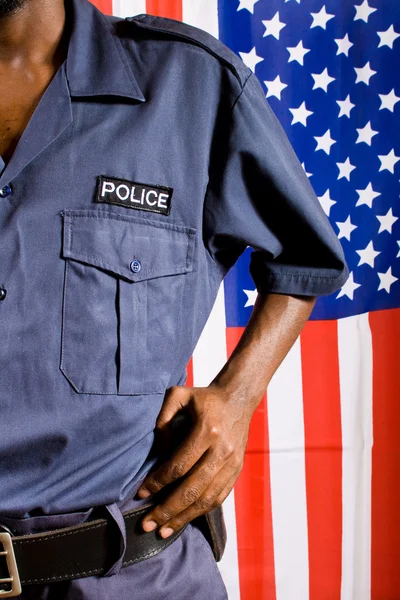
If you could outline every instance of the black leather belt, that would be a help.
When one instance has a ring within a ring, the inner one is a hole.
[[[121,539],[119,529],[112,519],[101,518],[78,525],[37,534],[14,536],[0,524],[0,599],[21,595],[21,586],[31,584],[45,584],[106,573],[121,555]],[[185,527],[164,539],[156,531],[146,532],[142,529],[141,522],[144,515],[154,505],[145,505],[123,513],[127,537],[127,546],[123,562],[123,567],[139,562],[156,555],[180,536]]]
[[[0,524],[0,599],[19,596],[23,585],[55,583],[66,580],[105,574],[121,555],[121,540],[119,528],[111,518],[99,518],[82,524],[41,533],[21,536],[15,536]],[[122,514],[124,518],[127,538],[127,546],[121,566],[125,567],[156,555],[178,538],[184,530],[186,526],[164,539],[156,531],[144,532],[141,525],[142,518],[155,504],[146,504]],[[216,561],[220,560],[223,554],[226,542],[226,530],[221,506],[191,522],[199,527],[210,544]]]

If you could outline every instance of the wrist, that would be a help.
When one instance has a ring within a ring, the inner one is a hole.
[[[228,404],[235,406],[251,418],[262,398],[265,391],[265,387],[257,385],[255,381],[239,375],[233,377],[229,377],[225,374],[218,374],[209,385],[208,388],[216,393]]]

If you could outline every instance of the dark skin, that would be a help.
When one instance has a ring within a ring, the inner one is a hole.
[[[0,153],[5,163],[8,163],[29,120],[46,88],[66,56],[67,45],[64,33],[65,21],[64,0],[0,0]]]
[[[146,532],[158,527],[161,536],[166,537],[196,517],[221,504],[232,490],[242,468],[251,419],[273,375],[300,333],[310,314],[315,302],[315,297],[297,296],[270,293],[258,295],[251,317],[239,343],[227,363],[207,387],[174,386],[168,389],[156,425],[156,437],[167,452],[171,442],[170,425],[175,415],[184,411],[191,417],[191,425],[184,439],[166,462],[148,475],[137,492],[143,498],[165,489],[169,491],[143,519],[143,527]],[[8,162],[40,98],[66,55],[67,45],[64,0],[0,0],[0,155]]]
[[[160,535],[167,537],[196,517],[222,504],[232,489],[242,469],[251,418],[260,401],[274,373],[299,335],[310,314],[315,302],[315,297],[282,295],[270,293],[258,295],[249,321],[238,344],[228,361],[210,384],[206,388],[175,386],[168,390],[156,425],[156,434],[168,437],[168,426],[175,414],[184,408],[191,416],[193,424],[190,432],[169,460],[146,478],[139,490],[140,498],[159,491],[172,482],[174,488],[143,520],[145,532],[159,527]]]

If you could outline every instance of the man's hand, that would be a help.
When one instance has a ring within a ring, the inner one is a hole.
[[[198,516],[222,504],[232,489],[242,468],[252,412],[249,408],[238,403],[228,396],[225,391],[214,384],[206,388],[176,386],[169,388],[156,424],[158,434],[169,440],[170,436],[169,430],[173,417],[182,410],[190,414],[192,425],[190,432],[169,460],[146,478],[138,492],[141,497],[157,492],[167,485],[181,479],[181,483],[159,504],[144,518],[143,523],[144,531],[150,531],[159,526],[162,537],[167,537]]]
[[[308,318],[315,302],[315,297],[282,295],[271,293],[258,295],[249,321],[238,344],[226,364],[207,388],[175,386],[168,389],[156,426],[156,431],[166,443],[166,449],[173,447],[173,440],[168,440],[174,416],[188,412],[193,423],[185,438],[166,463],[147,476],[138,492],[139,496],[144,498],[174,482],[173,490],[143,518],[143,527],[147,532],[160,527],[160,535],[166,537],[196,517],[221,504],[231,490],[242,468],[251,417],[260,401],[272,376],[295,341]]]

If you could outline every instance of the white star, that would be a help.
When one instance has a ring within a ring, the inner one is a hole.
[[[258,56],[256,53],[255,47],[253,47],[253,48],[249,53],[243,52],[239,52],[240,55],[244,63],[254,72],[255,70],[256,65],[264,60],[263,58]]]
[[[347,158],[345,162],[343,163],[337,163],[337,165],[339,169],[339,174],[338,179],[342,178],[346,178],[349,182],[350,180],[350,175],[351,173],[356,167],[351,164],[350,162],[350,158]]]
[[[354,44],[350,42],[348,35],[347,33],[343,38],[334,40],[338,47],[337,54],[338,55],[342,54],[342,53],[348,56],[349,49],[354,45]]]
[[[379,288],[378,286],[378,291],[382,289],[383,289],[388,293],[390,293],[390,288],[393,283],[398,280],[398,278],[392,275],[391,269],[391,265],[386,272],[387,273],[381,273],[379,272],[377,273],[379,277],[380,281]]]
[[[247,9],[249,11],[253,14],[254,12],[254,4],[259,0],[239,0],[239,6],[237,9],[237,11],[239,11],[243,9]]]
[[[322,197],[318,197],[318,198],[323,209],[327,216],[329,216],[331,207],[337,202],[335,200],[330,199],[329,189],[328,189]]]
[[[314,136],[314,138],[317,142],[317,146],[314,151],[322,150],[326,152],[328,154],[330,154],[330,149],[332,145],[336,143],[336,140],[332,139],[329,130],[327,130],[323,136]]]
[[[243,289],[244,292],[247,296],[247,300],[244,306],[245,307],[254,306],[257,296],[257,289],[251,290],[247,290]]]
[[[357,228],[357,226],[352,224],[349,216],[346,220],[345,222],[336,222],[336,223],[339,228],[338,238],[340,239],[340,238],[344,237],[350,241],[350,237],[353,230]]]
[[[397,97],[394,91],[394,89],[393,88],[389,94],[379,94],[380,100],[381,100],[381,104],[379,110],[387,109],[393,112],[395,104],[400,100],[400,97]]]
[[[400,256],[400,241],[397,241],[399,248],[399,249],[398,253],[396,257],[399,258]]]
[[[288,84],[281,82],[279,74],[275,79],[276,80],[268,81],[264,81],[264,84],[267,86],[268,90],[266,97],[274,96],[280,100],[281,98],[281,94],[282,90],[286,88]]]
[[[349,299],[353,300],[354,292],[356,289],[360,287],[360,284],[354,282],[354,276],[352,271],[336,297],[337,298],[339,298],[343,296],[347,296]]]
[[[266,30],[263,36],[264,37],[271,35],[279,40],[280,35],[280,31],[287,25],[281,21],[280,23],[279,16],[279,12],[277,12],[271,20],[263,20],[262,22],[266,28]]]
[[[311,13],[312,18],[313,16],[313,21],[310,27],[311,28],[318,27],[318,26],[324,29],[326,29],[326,23],[331,19],[335,17],[335,15],[333,14],[327,14],[326,9],[324,5],[318,13]]]
[[[378,233],[380,233],[384,231],[389,231],[387,232],[392,233],[392,227],[394,223],[399,219],[393,215],[392,208],[390,208],[387,213],[386,215],[376,215],[377,219],[379,220],[381,224]]]
[[[305,102],[304,102],[297,108],[289,108],[289,110],[292,114],[293,115],[293,119],[291,124],[293,125],[296,123],[300,123],[306,126],[306,120],[309,116],[313,114],[313,112],[312,111],[308,111],[306,107]]]
[[[360,258],[358,265],[359,266],[363,264],[367,264],[371,267],[374,268],[374,263],[376,256],[380,254],[380,252],[374,250],[373,243],[374,242],[370,241],[366,248],[362,250],[357,250],[355,251],[359,254]]]
[[[387,170],[394,174],[394,167],[396,163],[400,160],[400,157],[396,156],[393,149],[386,155],[378,155],[378,159],[380,160],[381,164],[379,171],[386,170]]]
[[[303,167],[305,174],[306,172],[307,177],[311,177],[313,175],[312,173],[308,173],[306,170],[305,165],[305,163],[302,163],[302,167]]]
[[[340,112],[338,116],[338,117],[345,116],[349,117],[350,119],[350,113],[351,109],[356,105],[352,104],[350,100],[350,95],[348,95],[346,99],[341,101],[342,100],[337,100],[337,102],[340,108]]]
[[[367,0],[364,0],[364,1],[361,5],[355,6],[356,10],[356,14],[354,18],[354,20],[362,20],[366,22],[367,24],[369,16],[369,15],[377,10],[376,8],[371,8],[369,5]]]
[[[357,72],[357,78],[355,83],[359,83],[362,82],[368,85],[369,84],[369,80],[375,73],[376,75],[376,71],[373,71],[370,67],[369,62],[368,62],[361,68],[355,68],[356,74]]]
[[[364,128],[357,129],[358,135],[358,139],[357,137],[356,143],[360,143],[364,142],[369,145],[371,146],[371,141],[373,136],[377,135],[379,132],[372,129],[371,127],[371,123],[370,122],[366,124]]]
[[[321,88],[326,92],[327,92],[327,88],[330,83],[335,80],[335,79],[329,76],[327,68],[324,68],[326,69],[319,74],[311,74],[313,78],[315,83],[314,84],[313,89]]]
[[[366,205],[370,208],[372,208],[372,203],[375,197],[380,196],[381,194],[374,191],[370,182],[367,187],[363,190],[356,190],[357,193],[359,197],[359,199],[356,204],[356,206]]]
[[[311,50],[304,48],[302,41],[300,41],[297,46],[293,47],[288,47],[287,49],[289,52],[290,56],[288,62],[295,61],[297,61],[300,65],[304,66],[304,56]]]
[[[399,37],[400,37],[400,34],[397,34],[394,29],[393,25],[391,25],[386,31],[378,32],[377,33],[380,38],[380,42],[378,46],[378,48],[383,46],[385,45],[392,49],[394,41]]]

